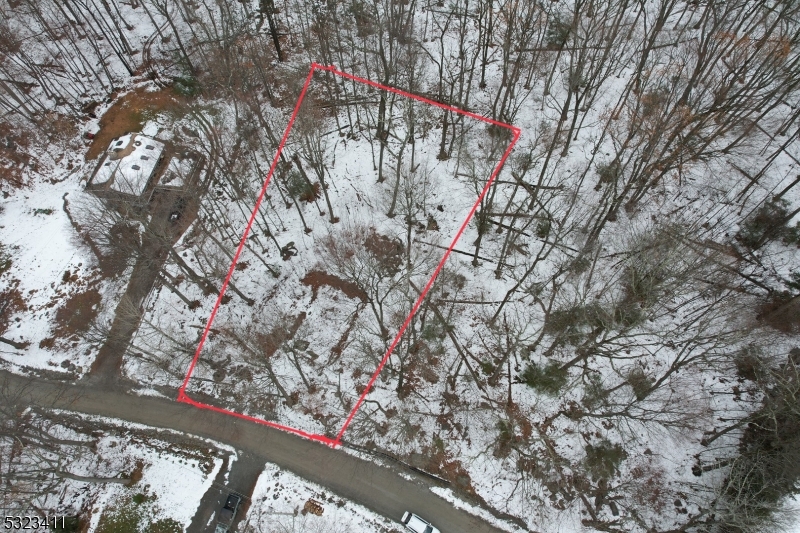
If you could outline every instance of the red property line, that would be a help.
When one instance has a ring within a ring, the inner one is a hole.
[[[186,393],[187,385],[196,365],[212,324],[228,286],[245,243],[263,199],[291,130],[299,111],[315,70],[312,66],[306,79],[302,90],[280,143],[277,152],[266,177],[247,225],[236,251],[230,267],[203,332],[185,378],[179,390],[177,401],[190,404],[197,407],[225,413],[296,434],[301,436],[326,442],[327,437],[311,435],[297,429],[259,419],[192,400]]]
[[[373,385],[442,269],[459,239],[472,219],[478,207],[501,170],[521,135],[520,128],[395,88],[387,86],[337,70],[334,66],[328,66],[312,63],[310,70],[257,200],[217,299],[204,329],[199,343],[184,380],[179,390],[177,401],[189,404],[199,408],[211,410],[282,430],[335,447],[341,444],[341,439]],[[220,305],[263,199],[311,81],[315,70],[323,70],[348,79],[387,91],[500,127],[508,129],[514,134],[512,140],[452,241],[429,280],[421,292],[412,309],[344,423],[335,439],[322,435],[309,433],[298,429],[253,417],[193,400],[185,393],[188,383],[199,359],[200,354]]]
[[[414,94],[392,87],[387,86],[338,70],[333,66],[323,66],[316,63],[312,63],[312,69],[318,69],[328,71],[345,78],[349,79],[403,96],[413,99],[444,109],[476,119],[493,125],[511,130],[515,135],[511,148],[515,145],[521,132],[519,128],[508,124],[445,104]],[[507,157],[507,153],[501,160],[500,168]]]

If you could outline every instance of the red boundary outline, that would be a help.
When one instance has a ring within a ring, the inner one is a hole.
[[[178,393],[177,401],[205,409],[226,414],[288,432],[335,447],[341,444],[342,437],[411,321],[477,209],[502,168],[521,135],[521,130],[517,127],[395,88],[383,85],[339,70],[332,66],[328,66],[312,63],[310,70],[258,197],[219,294],[203,332],[196,351]],[[298,429],[232,411],[193,400],[186,393],[186,389],[233,273],[263,199],[313,76],[316,70],[326,71],[345,78],[425,103],[490,124],[510,130],[513,134],[512,140],[458,231],[419,296],[406,319],[341,428],[335,439],[322,435],[309,433]]]

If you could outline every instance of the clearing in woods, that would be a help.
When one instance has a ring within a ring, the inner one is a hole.
[[[146,87],[141,87],[123,95],[103,114],[99,121],[100,129],[96,134],[85,156],[86,161],[95,159],[107,149],[113,139],[130,132],[139,132],[150,117],[167,110],[179,108],[186,100],[169,88],[149,92]],[[97,104],[85,107],[87,112],[93,112]]]

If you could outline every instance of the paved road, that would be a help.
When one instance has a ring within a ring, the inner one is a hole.
[[[62,384],[37,379],[33,380],[0,371],[0,387],[6,387],[32,404],[121,419],[150,426],[177,430],[230,445],[263,462],[271,462],[310,481],[326,487],[339,496],[360,504],[383,516],[397,521],[408,508],[429,519],[444,533],[497,533],[501,531],[476,517],[457,509],[431,492],[423,482],[406,480],[390,469],[315,442],[264,426],[161,398],[131,396],[119,390],[88,385]]]

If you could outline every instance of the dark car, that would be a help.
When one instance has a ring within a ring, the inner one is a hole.
[[[234,520],[237,511],[241,503],[241,497],[236,494],[231,493],[228,496],[225,503],[218,516],[218,523],[215,529],[215,533],[227,533]]]

